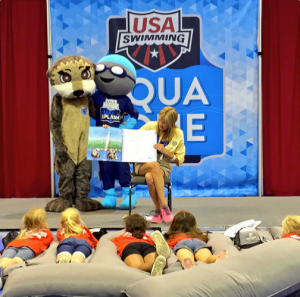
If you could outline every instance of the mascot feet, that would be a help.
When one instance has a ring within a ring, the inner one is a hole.
[[[119,207],[120,209],[127,210],[129,209],[129,187],[124,187],[122,188],[125,195],[124,199],[121,203]],[[135,188],[132,188],[131,191],[131,209],[135,208],[134,207],[137,203],[137,197],[136,193]]]
[[[101,203],[104,209],[114,209],[116,207],[117,199],[114,188],[112,188],[108,190],[104,190],[105,196],[105,198]]]
[[[94,211],[99,210],[103,208],[102,204],[98,201],[94,200],[90,198],[79,198],[77,197],[76,199],[75,206],[78,210],[83,212]]]
[[[61,197],[49,202],[48,202],[45,208],[46,211],[53,212],[62,212],[66,209],[70,207],[72,207],[72,198],[63,198]]]

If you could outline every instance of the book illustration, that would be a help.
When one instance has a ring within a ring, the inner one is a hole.
[[[155,130],[142,130],[120,129],[111,127],[107,128],[99,127],[90,127],[89,132],[87,156],[87,160],[111,161],[116,162],[142,162],[140,163],[155,161],[157,160],[157,151],[153,147],[157,140],[157,136]]]
[[[90,160],[109,161],[122,162],[122,130],[117,128],[109,127],[111,128],[94,127],[90,127],[89,132],[88,146],[87,155],[87,159]]]

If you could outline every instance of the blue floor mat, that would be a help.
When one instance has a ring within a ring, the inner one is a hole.
[[[5,232],[0,232],[0,251],[3,249],[2,238],[3,237],[10,231],[5,231],[7,232],[3,231]],[[2,290],[0,290],[0,296],[2,294]]]
[[[0,232],[0,251],[3,249],[2,238],[4,236],[8,233],[6,232]]]

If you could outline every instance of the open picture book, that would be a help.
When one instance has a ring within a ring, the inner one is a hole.
[[[144,163],[146,162],[157,161],[157,150],[153,146],[157,141],[157,136],[155,130],[142,130],[122,129],[110,127],[109,128],[97,127],[90,127],[89,132],[87,158],[89,160],[109,161],[120,162],[139,162]]]

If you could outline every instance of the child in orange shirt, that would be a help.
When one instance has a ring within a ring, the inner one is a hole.
[[[117,237],[112,239],[112,241],[117,247],[117,252],[126,265],[143,271],[150,272],[152,276],[161,275],[166,265],[166,259],[170,257],[170,250],[168,245],[159,231],[155,231],[150,236],[145,233],[148,225],[148,223],[144,217],[138,214],[132,214],[125,219],[125,233]]]
[[[213,263],[221,260],[228,257],[228,251],[221,251],[216,255],[212,255],[211,247],[207,245],[208,237],[207,233],[202,231],[198,229],[195,217],[188,211],[181,211],[175,215],[175,216],[168,231],[164,235],[165,239],[168,241],[169,247],[173,249],[174,252],[181,262],[183,269],[187,269],[195,266],[195,260],[200,261],[207,263]]]
[[[282,233],[282,238],[292,238],[298,240],[300,240],[300,216],[293,215],[289,215],[283,220],[282,224],[283,228]]]
[[[23,227],[20,232],[16,239],[10,242],[4,250],[2,256],[0,260],[0,290],[2,287],[2,270],[12,265],[26,261],[32,259],[40,254],[46,250],[54,238],[48,227],[46,214],[44,210],[40,208],[36,208],[30,210],[22,217]]]
[[[57,238],[60,242],[57,248],[57,257],[56,261],[59,263],[83,263],[86,258],[91,255],[93,249],[95,249],[98,241],[87,227],[85,227],[83,222],[77,209],[73,208],[67,208],[61,215],[61,229],[57,233]]]

